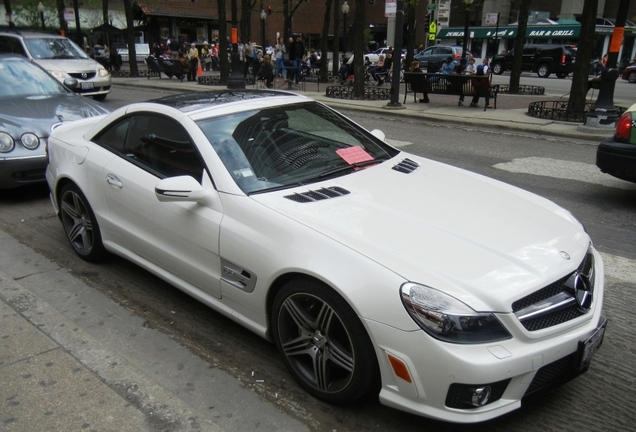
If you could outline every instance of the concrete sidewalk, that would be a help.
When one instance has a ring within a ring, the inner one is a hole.
[[[483,110],[484,99],[480,100],[481,108],[469,108],[471,96],[466,96],[464,106],[457,106],[458,96],[430,95],[431,102],[427,104],[413,102],[413,95],[409,94],[404,104],[404,85],[401,86],[398,101],[401,105],[399,109],[388,107],[389,100],[368,101],[335,99],[326,97],[325,92],[327,87],[335,84],[320,83],[319,90],[317,83],[306,83],[304,88],[288,90],[322,102],[338,110],[356,110],[373,113],[377,115],[419,119],[430,122],[457,124],[502,129],[558,137],[599,142],[614,135],[614,128],[604,129],[586,127],[576,123],[564,122],[535,118],[527,115],[528,106],[531,102],[564,100],[558,95],[550,95],[536,96],[499,94],[497,101],[497,109]],[[194,82],[181,82],[176,78],[169,78],[162,74],[162,78],[112,78],[113,86],[128,86],[181,91],[208,91],[222,89],[226,87],[204,85]],[[283,84],[282,78],[278,78],[275,89]],[[252,84],[245,88],[256,88]],[[281,90],[287,90],[284,86]]]

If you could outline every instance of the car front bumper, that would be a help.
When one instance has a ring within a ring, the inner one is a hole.
[[[615,141],[612,137],[602,142],[597,149],[596,162],[597,167],[603,172],[627,181],[636,182],[636,145]]]
[[[29,157],[13,157],[0,155],[0,189],[9,189],[45,181],[45,173],[47,162],[46,155],[40,155]]]

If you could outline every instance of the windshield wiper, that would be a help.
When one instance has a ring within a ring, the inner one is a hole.
[[[382,158],[378,160],[374,159],[355,163],[335,168],[322,172],[319,176],[319,178],[323,178],[339,172],[346,171],[351,169],[355,169],[383,162]]]

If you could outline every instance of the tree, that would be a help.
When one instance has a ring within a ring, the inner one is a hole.
[[[133,9],[133,5],[132,0],[123,0],[124,4],[125,13],[127,26],[126,37],[128,47],[129,59],[130,75],[135,77],[139,75],[137,63],[136,58],[136,50],[134,36],[135,32],[134,28]]]
[[[593,1],[586,1],[583,6],[581,28],[581,32],[577,47],[576,60],[568,104],[568,111],[585,111],[588,88],[589,65],[592,56],[595,39],[595,24],[597,9],[597,2]]]
[[[334,76],[337,76],[339,72],[340,61],[339,60],[340,57],[339,52],[339,46],[340,34],[339,32],[340,28],[339,19],[341,11],[337,2],[334,8],[334,32],[333,30],[334,37],[333,41],[332,64],[332,72]]]
[[[4,0],[5,11],[7,16],[10,17],[9,23],[9,27],[12,28],[16,27],[15,26],[15,24],[12,18],[12,11],[11,7],[10,0]]]
[[[58,17],[62,34],[67,35],[68,33],[68,24],[64,16],[65,4],[64,0],[57,0],[56,6],[57,4]]]
[[[354,60],[353,58],[355,80],[354,81],[354,93],[356,97],[362,99],[364,96],[364,62],[365,38],[363,28],[359,27],[365,23],[366,23],[366,0],[355,0],[354,40]]]
[[[219,17],[219,23],[221,23],[219,27],[219,54],[220,80],[221,83],[227,83],[230,71],[230,66],[227,53],[228,53],[227,28],[226,23],[227,21],[226,4],[225,0],[217,0],[217,4]]]
[[[296,0],[296,3],[294,5],[290,5],[293,0],[283,0],[284,10],[284,40],[286,43],[291,35],[292,37],[291,24],[293,16],[296,11],[305,0]]]
[[[416,33],[415,29],[416,25],[416,8],[420,5],[420,0],[405,0],[404,4],[405,10],[405,24],[407,25],[406,40],[406,44],[407,52],[405,60],[405,65],[408,67],[412,61],[413,57],[413,53],[415,48],[415,39]],[[428,30],[429,29],[425,29],[425,36]]]
[[[328,68],[328,36],[330,24],[330,19],[331,11],[333,0],[326,0],[325,5],[325,13],[323,21],[323,25],[321,43],[321,52],[320,75],[320,80],[324,82],[328,81],[327,80]],[[334,43],[335,46],[335,40]]]
[[[509,94],[519,94],[519,85],[521,73],[523,47],[525,42],[525,38],[530,7],[531,0],[520,0],[518,16],[518,31],[514,46],[514,54],[510,78],[509,85]]]

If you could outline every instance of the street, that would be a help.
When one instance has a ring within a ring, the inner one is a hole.
[[[636,186],[600,173],[594,164],[597,142],[539,137],[526,133],[430,123],[406,119],[384,118],[352,111],[344,113],[367,129],[383,129],[389,142],[400,149],[504,181],[552,200],[573,213],[585,226],[605,261],[606,273],[605,316],[610,320],[604,343],[586,374],[519,410],[487,423],[469,426],[451,425],[404,413],[381,405],[373,395],[348,407],[336,407],[314,399],[296,384],[278,357],[274,346],[146,272],[116,256],[99,265],[82,261],[69,247],[59,220],[53,214],[46,185],[16,191],[0,192],[0,229],[24,245],[54,262],[112,301],[106,308],[123,308],[143,320],[144,326],[162,332],[210,365],[210,369],[221,371],[253,388],[257,396],[315,431],[414,431],[423,429],[437,431],[626,431],[634,429],[636,396],[633,391],[636,381],[636,335],[631,326],[636,303]],[[130,102],[160,97],[163,93],[149,90],[115,87],[105,103],[114,108]],[[569,80],[528,78],[523,84],[550,86],[550,94],[565,94],[569,89]],[[636,101],[636,87],[618,79],[616,105]],[[38,294],[59,310],[72,309],[67,300],[43,287]],[[255,370],[259,379],[259,384],[252,385]],[[218,420],[229,427],[235,423]],[[494,78],[505,82],[508,76]]]

